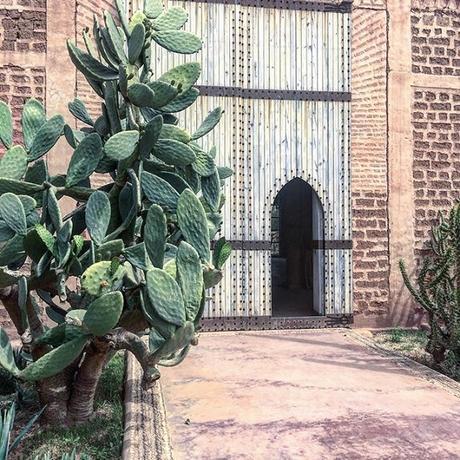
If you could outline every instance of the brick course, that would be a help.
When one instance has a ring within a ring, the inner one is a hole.
[[[28,1],[19,1],[12,4],[7,3],[8,8],[0,8],[0,50],[5,51],[33,52],[46,53],[46,2],[42,1]],[[0,6],[4,5],[3,1]],[[19,9],[12,9],[15,7]]]
[[[388,307],[388,272],[387,163],[386,140],[387,119],[386,110],[386,61],[387,23],[386,12],[366,8],[353,10],[352,52],[353,56],[352,63],[352,179],[353,239],[354,243],[353,258],[353,284],[354,311],[357,316],[384,315]],[[377,6],[366,3],[364,7]]]
[[[427,12],[423,13],[415,9],[411,16],[412,30],[412,72],[417,73],[440,75],[455,75],[460,76],[460,12],[444,11]]]

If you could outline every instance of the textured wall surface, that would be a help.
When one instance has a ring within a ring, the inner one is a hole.
[[[412,37],[412,72],[437,75],[453,75],[460,76],[460,12],[456,13],[452,11],[445,12],[443,11],[427,12],[413,11],[411,18],[412,25],[411,29]]]
[[[46,0],[2,0],[0,3],[0,50],[7,51],[32,51],[46,53]]]
[[[412,119],[414,142],[414,156],[413,173],[416,198],[415,203],[416,210],[415,229],[416,244],[415,249],[415,255],[420,256],[427,250],[431,226],[437,219],[438,212],[446,212],[460,196],[460,89],[451,91],[435,89],[417,89],[414,93],[414,100],[412,110]]]
[[[382,2],[364,2],[361,8],[354,8],[352,18],[352,185],[353,238],[354,242],[353,261],[353,283],[354,311],[356,315],[365,317],[385,314],[388,302],[388,233],[387,210],[387,157],[386,68],[387,18]]]

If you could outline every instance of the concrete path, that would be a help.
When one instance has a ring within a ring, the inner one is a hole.
[[[342,330],[322,331],[201,334],[199,346],[193,348],[187,360],[179,367],[162,370],[162,384],[175,460],[274,459],[460,459],[460,398],[439,384],[421,377],[394,359],[369,349],[351,337],[349,332]]]

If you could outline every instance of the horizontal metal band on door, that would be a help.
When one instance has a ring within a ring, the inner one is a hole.
[[[317,91],[291,90],[258,89],[229,86],[213,86],[197,85],[201,95],[205,96],[226,97],[238,97],[246,99],[290,100],[295,101],[329,101],[350,102],[352,98],[350,92]]]
[[[345,0],[339,3],[335,2],[329,2],[331,3],[305,0],[188,0],[189,2],[198,3],[219,4],[267,8],[293,10],[325,12],[348,13],[352,12],[352,0]]]
[[[294,329],[328,328],[343,327],[347,327],[354,323],[352,314],[343,314],[341,315],[311,316],[309,317],[283,317],[263,316],[241,317],[201,318],[200,323],[200,331],[211,332],[249,330],[271,330]]]
[[[271,250],[272,241],[267,240],[228,240],[234,250],[253,251],[266,251]],[[328,250],[335,250],[352,249],[353,247],[352,240],[313,240],[313,249]],[[213,242],[212,245],[214,247],[215,242]]]

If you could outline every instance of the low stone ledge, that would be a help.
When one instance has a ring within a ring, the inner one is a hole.
[[[153,387],[145,391],[141,387],[142,371],[140,365],[131,353],[126,353],[125,364],[125,396],[124,401],[125,409],[122,460],[173,460],[172,451],[164,403],[160,381],[156,381]]]

